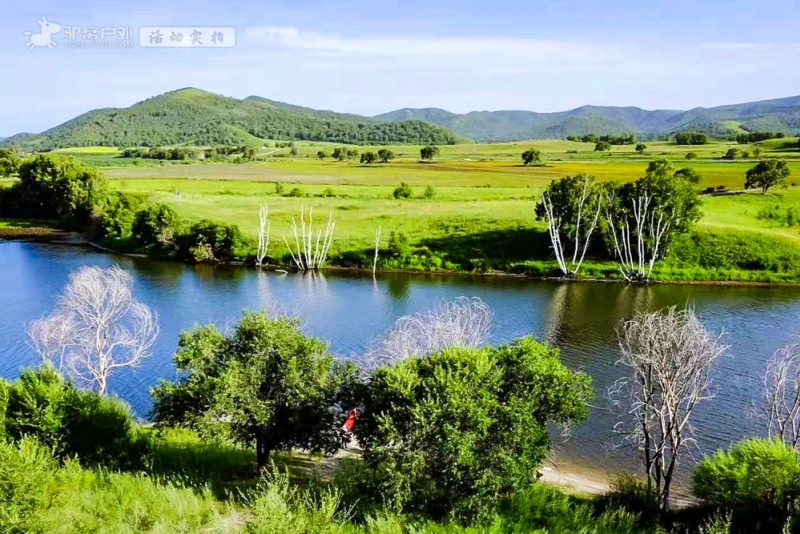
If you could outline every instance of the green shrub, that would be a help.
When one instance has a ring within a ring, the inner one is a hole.
[[[164,204],[152,204],[136,213],[131,230],[134,241],[138,247],[147,247],[156,246],[162,248],[168,243],[172,241],[179,230],[179,216],[174,209]]]
[[[51,368],[24,371],[18,380],[7,385],[7,405],[5,422],[6,434],[12,441],[20,441],[26,436],[34,438],[48,448],[59,458],[76,457],[84,464],[109,466],[121,468],[135,468],[147,461],[151,446],[146,434],[135,426],[129,408],[118,399],[76,389]]]
[[[143,202],[143,198],[130,194],[118,192],[111,192],[103,202],[95,207],[99,237],[116,243],[131,238],[136,212]]]
[[[423,197],[430,200],[430,199],[434,198],[436,192],[433,186],[429,185],[428,185],[425,190],[423,194]]]
[[[698,156],[697,153],[693,152],[688,152],[687,154],[686,152],[685,159],[688,160],[697,159]]]
[[[631,475],[626,474],[618,477],[612,481],[609,492],[604,495],[603,499],[606,509],[620,509],[639,517],[640,523],[649,526],[656,526],[660,513],[659,505],[657,497],[653,491],[648,489],[647,483],[642,481]]]
[[[752,519],[759,518],[754,530],[770,525],[781,528],[796,510],[796,504],[800,496],[800,460],[794,448],[779,440],[747,439],[736,443],[728,450],[718,451],[700,462],[692,475],[692,492],[699,498],[709,503],[734,511],[734,524],[750,523]]]
[[[282,196],[284,193],[285,187],[283,183],[279,182],[275,182],[275,193]]]
[[[388,251],[391,258],[398,260],[406,260],[411,254],[411,248],[408,237],[404,234],[399,232],[391,232],[388,243]]]
[[[207,220],[202,220],[189,228],[188,233],[179,237],[180,248],[186,258],[196,262],[223,262],[241,260],[246,260],[252,253],[254,247],[251,239],[245,237],[236,225],[227,225]]]
[[[413,191],[410,185],[404,182],[392,192],[395,199],[407,199],[412,197]]]
[[[791,227],[800,226],[800,211],[797,207],[791,206],[783,206],[776,204],[771,206],[766,206],[759,210],[756,215],[758,219],[770,222],[778,226]]]
[[[486,518],[494,511],[501,498],[533,483],[537,468],[551,447],[546,425],[554,422],[581,421],[588,413],[585,402],[591,397],[590,378],[583,373],[573,373],[561,364],[557,351],[530,338],[523,338],[513,344],[492,348],[451,348],[423,358],[415,357],[373,371],[360,404],[363,408],[354,430],[364,451],[363,459],[377,476],[375,491],[395,510],[424,514],[436,518],[449,517],[461,519]]]

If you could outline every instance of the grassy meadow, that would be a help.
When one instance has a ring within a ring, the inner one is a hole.
[[[780,227],[756,217],[760,209],[775,205],[800,207],[800,154],[795,137],[742,145],[732,142],[714,142],[699,146],[680,146],[670,142],[648,142],[645,153],[637,154],[633,145],[619,145],[606,152],[594,152],[594,144],[557,140],[441,146],[439,156],[431,163],[419,163],[419,146],[388,146],[398,157],[389,163],[368,165],[317,158],[320,149],[330,153],[338,144],[295,141],[296,155],[290,155],[290,149],[264,144],[253,162],[177,162],[121,158],[116,148],[76,148],[59,150],[102,168],[113,189],[146,195],[151,201],[167,203],[185,217],[196,220],[204,218],[237,225],[247,234],[255,236],[259,206],[266,203],[270,210],[271,232],[270,256],[286,252],[282,237],[292,240],[291,220],[303,208],[312,210],[319,224],[331,213],[337,222],[333,252],[366,251],[374,246],[376,228],[381,227],[383,247],[392,231],[406,234],[412,244],[463,258],[487,248],[504,262],[547,261],[548,253],[543,223],[535,221],[534,206],[545,186],[554,178],[586,172],[600,180],[629,181],[642,177],[649,161],[660,158],[670,159],[676,167],[691,167],[702,176],[701,188],[721,186],[741,191],[747,170],[757,163],[752,151],[761,150],[761,156],[786,157],[792,172],[786,187],[772,189],[766,196],[754,191],[739,195],[703,197],[703,214],[698,230],[753,233],[800,245],[800,227]],[[519,155],[530,147],[542,151],[543,165],[524,167]],[[391,193],[402,181],[413,187],[413,198],[397,201]],[[720,159],[731,146],[752,154],[734,161]],[[359,146],[359,153],[384,148]],[[425,198],[425,190],[433,187],[433,197]],[[689,151],[697,154],[695,159],[684,158]]]

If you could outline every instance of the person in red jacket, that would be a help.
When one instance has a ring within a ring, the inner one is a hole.
[[[357,414],[357,408],[353,408],[350,412],[342,427],[344,431],[343,442],[343,448],[346,449],[348,448],[348,444],[352,438],[352,429],[354,425]]]

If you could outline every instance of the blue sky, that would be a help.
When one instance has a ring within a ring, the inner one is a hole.
[[[527,0],[331,1],[150,1],[12,1],[6,4],[0,26],[0,69],[5,73],[0,101],[0,137],[23,131],[42,131],[86,111],[101,107],[125,107],[151,96],[188,85],[239,98],[254,94],[305,106],[371,115],[403,107],[439,107],[454,111],[517,109],[554,112],[584,105],[632,105],[650,109],[688,109],[800,94],[800,0],[668,2],[563,0],[548,2]],[[136,46],[131,49],[68,49],[64,30],[53,36],[56,48],[27,50],[25,31],[39,31],[37,20],[42,16],[65,27],[131,26],[136,42],[140,26],[234,26],[238,35],[236,47],[221,49],[155,49]]]

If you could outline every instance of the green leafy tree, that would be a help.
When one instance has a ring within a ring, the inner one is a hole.
[[[523,164],[527,166],[535,164],[541,164],[541,152],[537,150],[533,149],[528,149],[522,153],[522,158]]]
[[[338,161],[345,161],[347,158],[347,149],[342,147],[337,147],[337,148],[333,150],[332,157]]]
[[[395,159],[395,154],[391,150],[385,149],[380,149],[377,153],[378,159],[383,163],[388,163],[390,160]]]
[[[424,191],[423,196],[425,198],[429,200],[434,198],[436,192],[434,187],[430,185],[428,185]]]
[[[16,173],[20,164],[20,158],[15,150],[7,148],[0,148],[0,176],[10,176]]]
[[[346,159],[351,160],[352,160],[358,157],[359,153],[357,149],[347,149],[346,152]]]
[[[745,189],[756,188],[760,188],[762,193],[766,193],[770,187],[782,184],[790,175],[790,170],[784,160],[771,158],[761,161],[754,167],[747,171],[746,176]]]
[[[547,425],[582,421],[588,414],[587,403],[592,397],[589,375],[571,372],[560,362],[557,349],[543,345],[531,338],[523,338],[510,345],[482,348],[455,347],[423,357],[412,357],[388,367],[377,367],[365,386],[361,401],[362,410],[353,429],[363,449],[363,459],[376,475],[376,489],[385,501],[406,512],[469,519],[488,515],[503,497],[528,486],[535,481],[537,469],[551,448]]]
[[[371,151],[368,151],[361,154],[360,162],[361,164],[370,165],[374,163],[378,159],[375,153]]]
[[[438,146],[431,145],[427,145],[420,149],[420,156],[423,161],[427,160],[432,161],[438,154],[439,156],[440,151]]]
[[[607,141],[600,141],[596,143],[594,151],[607,151],[611,150],[611,144]]]
[[[644,143],[638,143],[635,148],[636,152],[642,155],[647,148],[647,147]]]
[[[12,195],[16,200],[17,207],[29,215],[51,220],[55,219],[71,223],[80,223],[88,220],[93,208],[105,196],[105,180],[96,168],[84,165],[73,158],[53,155],[38,155],[20,164],[18,172],[20,181],[12,186]]]
[[[327,157],[329,157],[329,155],[326,151],[322,150],[321,150],[317,152],[317,156],[320,160],[324,160]]]
[[[747,521],[748,517],[756,519],[763,524],[753,525],[741,531],[764,532],[779,532],[786,523],[790,516],[797,512],[798,501],[800,497],[800,464],[797,451],[789,445],[777,439],[748,439],[736,443],[728,450],[718,451],[700,461],[692,476],[692,492],[699,498],[708,503],[735,511],[734,521]]]
[[[697,153],[693,152],[689,152],[685,155],[685,159],[688,160],[697,159]]]
[[[225,336],[213,326],[197,327],[181,334],[178,350],[174,357],[176,366],[184,375],[178,382],[162,381],[153,391],[154,402],[153,417],[158,424],[190,426],[200,431],[203,436],[229,438],[243,445],[255,448],[259,470],[268,467],[271,451],[298,449],[333,454],[342,442],[342,412],[352,406],[340,403],[357,377],[356,367],[338,363],[320,340],[302,335],[297,318],[270,317],[264,312],[245,312],[230,336]]]
[[[392,192],[395,199],[408,199],[412,197],[413,191],[410,185],[404,182]]]
[[[724,159],[735,160],[736,158],[740,156],[741,152],[738,148],[733,147],[728,149],[723,157]]]
[[[581,139],[582,142],[587,143],[596,143],[598,142],[598,138],[597,134],[585,134]]]

